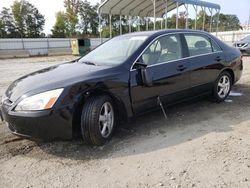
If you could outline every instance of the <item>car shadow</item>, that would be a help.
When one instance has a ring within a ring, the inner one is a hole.
[[[149,113],[136,118],[129,123],[118,127],[112,140],[104,146],[98,147],[93,147],[85,145],[81,139],[70,141],[58,141],[46,143],[29,141],[29,147],[27,150],[27,142],[20,142],[18,147],[12,153],[20,154],[19,149],[21,152],[24,146],[27,152],[21,153],[40,160],[59,157],[69,159],[76,161],[85,161],[112,158],[116,158],[148,153],[159,150],[179,145],[205,136],[210,133],[228,132],[233,130],[239,123],[250,120],[250,116],[246,114],[250,111],[249,102],[250,104],[250,86],[245,84],[237,84],[233,89],[232,93],[224,103],[215,103],[210,101],[208,97],[197,98],[190,101],[166,108],[168,117],[166,120],[163,114],[160,110]],[[33,151],[33,148],[37,148],[38,147],[40,152],[36,151]],[[40,151],[47,153],[48,155],[42,155]]]
[[[201,98],[173,106],[166,109],[167,110],[168,120],[164,119],[163,113],[160,110],[146,114],[136,118],[131,122],[117,128],[114,138],[104,146],[98,147],[94,147],[88,146],[82,143],[82,140],[66,141],[60,141],[48,143],[37,143],[38,147],[43,151],[51,155],[50,156],[66,158],[73,160],[82,161],[101,159],[122,157],[147,153],[155,151],[185,143],[207,135],[207,134],[215,132],[225,132],[232,131],[239,123],[250,120],[250,116],[241,113],[243,107],[245,113],[250,111],[249,103],[250,85],[238,84],[233,88],[233,95],[228,97],[227,102],[219,103],[212,102],[206,98]],[[39,155],[31,155],[34,157],[43,158]]]

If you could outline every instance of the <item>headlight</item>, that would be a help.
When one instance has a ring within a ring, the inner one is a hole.
[[[64,89],[55,89],[57,90],[53,90],[38,94],[28,97],[24,99],[16,106],[15,111],[29,111],[44,110],[52,108],[61,94],[63,90]]]

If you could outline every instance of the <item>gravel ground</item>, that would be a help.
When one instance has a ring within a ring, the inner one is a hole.
[[[61,141],[49,143],[38,143],[16,137],[10,134],[2,122],[0,125],[0,187],[105,187],[109,188],[130,187],[230,187],[250,187],[250,110],[250,57],[244,57],[244,73],[242,79],[234,86],[233,91],[225,103],[216,104],[206,98],[178,105],[167,109],[168,117],[167,122],[160,111],[141,116],[125,126],[118,128],[112,141],[103,147],[90,147],[82,144],[81,140],[65,142]],[[23,59],[0,60],[0,92],[2,92],[11,81],[27,73],[74,58],[69,56],[54,57]]]

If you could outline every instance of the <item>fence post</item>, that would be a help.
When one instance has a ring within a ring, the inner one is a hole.
[[[25,48],[23,39],[23,37],[21,41],[22,43],[23,50],[25,50]]]
[[[232,43],[234,43],[235,39],[235,32],[233,30],[232,39]]]

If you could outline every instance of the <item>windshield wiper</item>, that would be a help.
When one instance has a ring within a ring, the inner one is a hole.
[[[93,65],[97,66],[95,63],[86,61],[87,62],[83,61],[85,62],[81,62],[86,64],[89,65]]]

